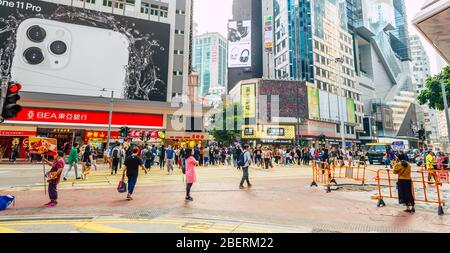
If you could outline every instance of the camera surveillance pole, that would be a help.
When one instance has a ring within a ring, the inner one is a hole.
[[[10,77],[8,76],[3,76],[1,80],[1,90],[0,107],[0,123],[3,123],[5,119],[4,119],[2,115],[3,111],[3,107],[6,99],[8,87],[8,84],[10,80]]]

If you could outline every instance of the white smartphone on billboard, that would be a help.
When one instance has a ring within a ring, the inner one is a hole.
[[[122,95],[126,84],[127,76],[127,68],[129,61],[129,40],[124,34],[111,30],[31,17],[20,24],[17,31],[16,46],[11,71],[12,79],[22,84],[24,91],[89,96],[100,96],[102,88],[113,90]]]

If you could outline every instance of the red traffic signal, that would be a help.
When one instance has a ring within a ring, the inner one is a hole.
[[[12,83],[14,84],[10,84],[8,90],[9,93],[15,93],[19,92],[22,88],[22,85],[17,83]]]
[[[9,119],[14,118],[16,117],[18,113],[22,111],[22,107],[18,104],[17,105],[18,102],[21,98],[19,94],[18,94],[21,89],[22,89],[22,85],[17,83],[11,82],[9,82],[8,85],[7,93],[5,97],[5,101],[3,105],[3,110],[1,113],[4,119]]]

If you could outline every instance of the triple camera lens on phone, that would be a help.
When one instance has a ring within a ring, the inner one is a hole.
[[[32,65],[37,65],[44,61],[44,55],[41,49],[37,47],[30,47],[24,51],[24,56],[27,62]],[[29,40],[36,43],[40,43],[44,41],[47,35],[45,29],[37,25],[35,25],[30,27],[27,31],[27,36]],[[53,54],[58,55],[63,55],[67,50],[67,46],[65,42],[57,40],[51,43],[49,49]]]

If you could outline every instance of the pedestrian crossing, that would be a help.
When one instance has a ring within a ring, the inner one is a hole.
[[[121,171],[116,175],[111,175],[109,170],[104,164],[96,171],[92,171],[86,180],[75,180],[71,178],[67,181],[61,181],[58,189],[76,189],[109,188],[117,186],[122,177]],[[250,175],[253,180],[270,180],[285,179],[306,178],[310,178],[310,171],[309,167],[288,167],[277,167],[273,169],[267,170],[255,167],[250,168]],[[213,166],[209,167],[198,167],[196,171],[197,175],[198,183],[207,182],[222,182],[228,180],[234,180],[239,181],[242,176],[242,171],[236,169],[231,166]],[[176,168],[173,174],[169,175],[167,171],[154,168],[146,176],[141,170],[138,182],[138,186],[157,186],[175,184],[179,184],[184,182],[184,177],[180,169]],[[10,188],[7,190],[42,190],[44,186],[42,182],[35,184]]]
[[[306,233],[311,232],[311,229],[303,227],[296,227],[261,224],[256,224],[233,221],[225,221],[181,218],[164,217],[150,220],[140,219],[115,219],[113,218],[69,220],[42,220],[0,221],[0,233],[32,233],[36,232],[43,233],[101,233],[105,234],[110,233],[163,233],[167,232],[194,233]]]

